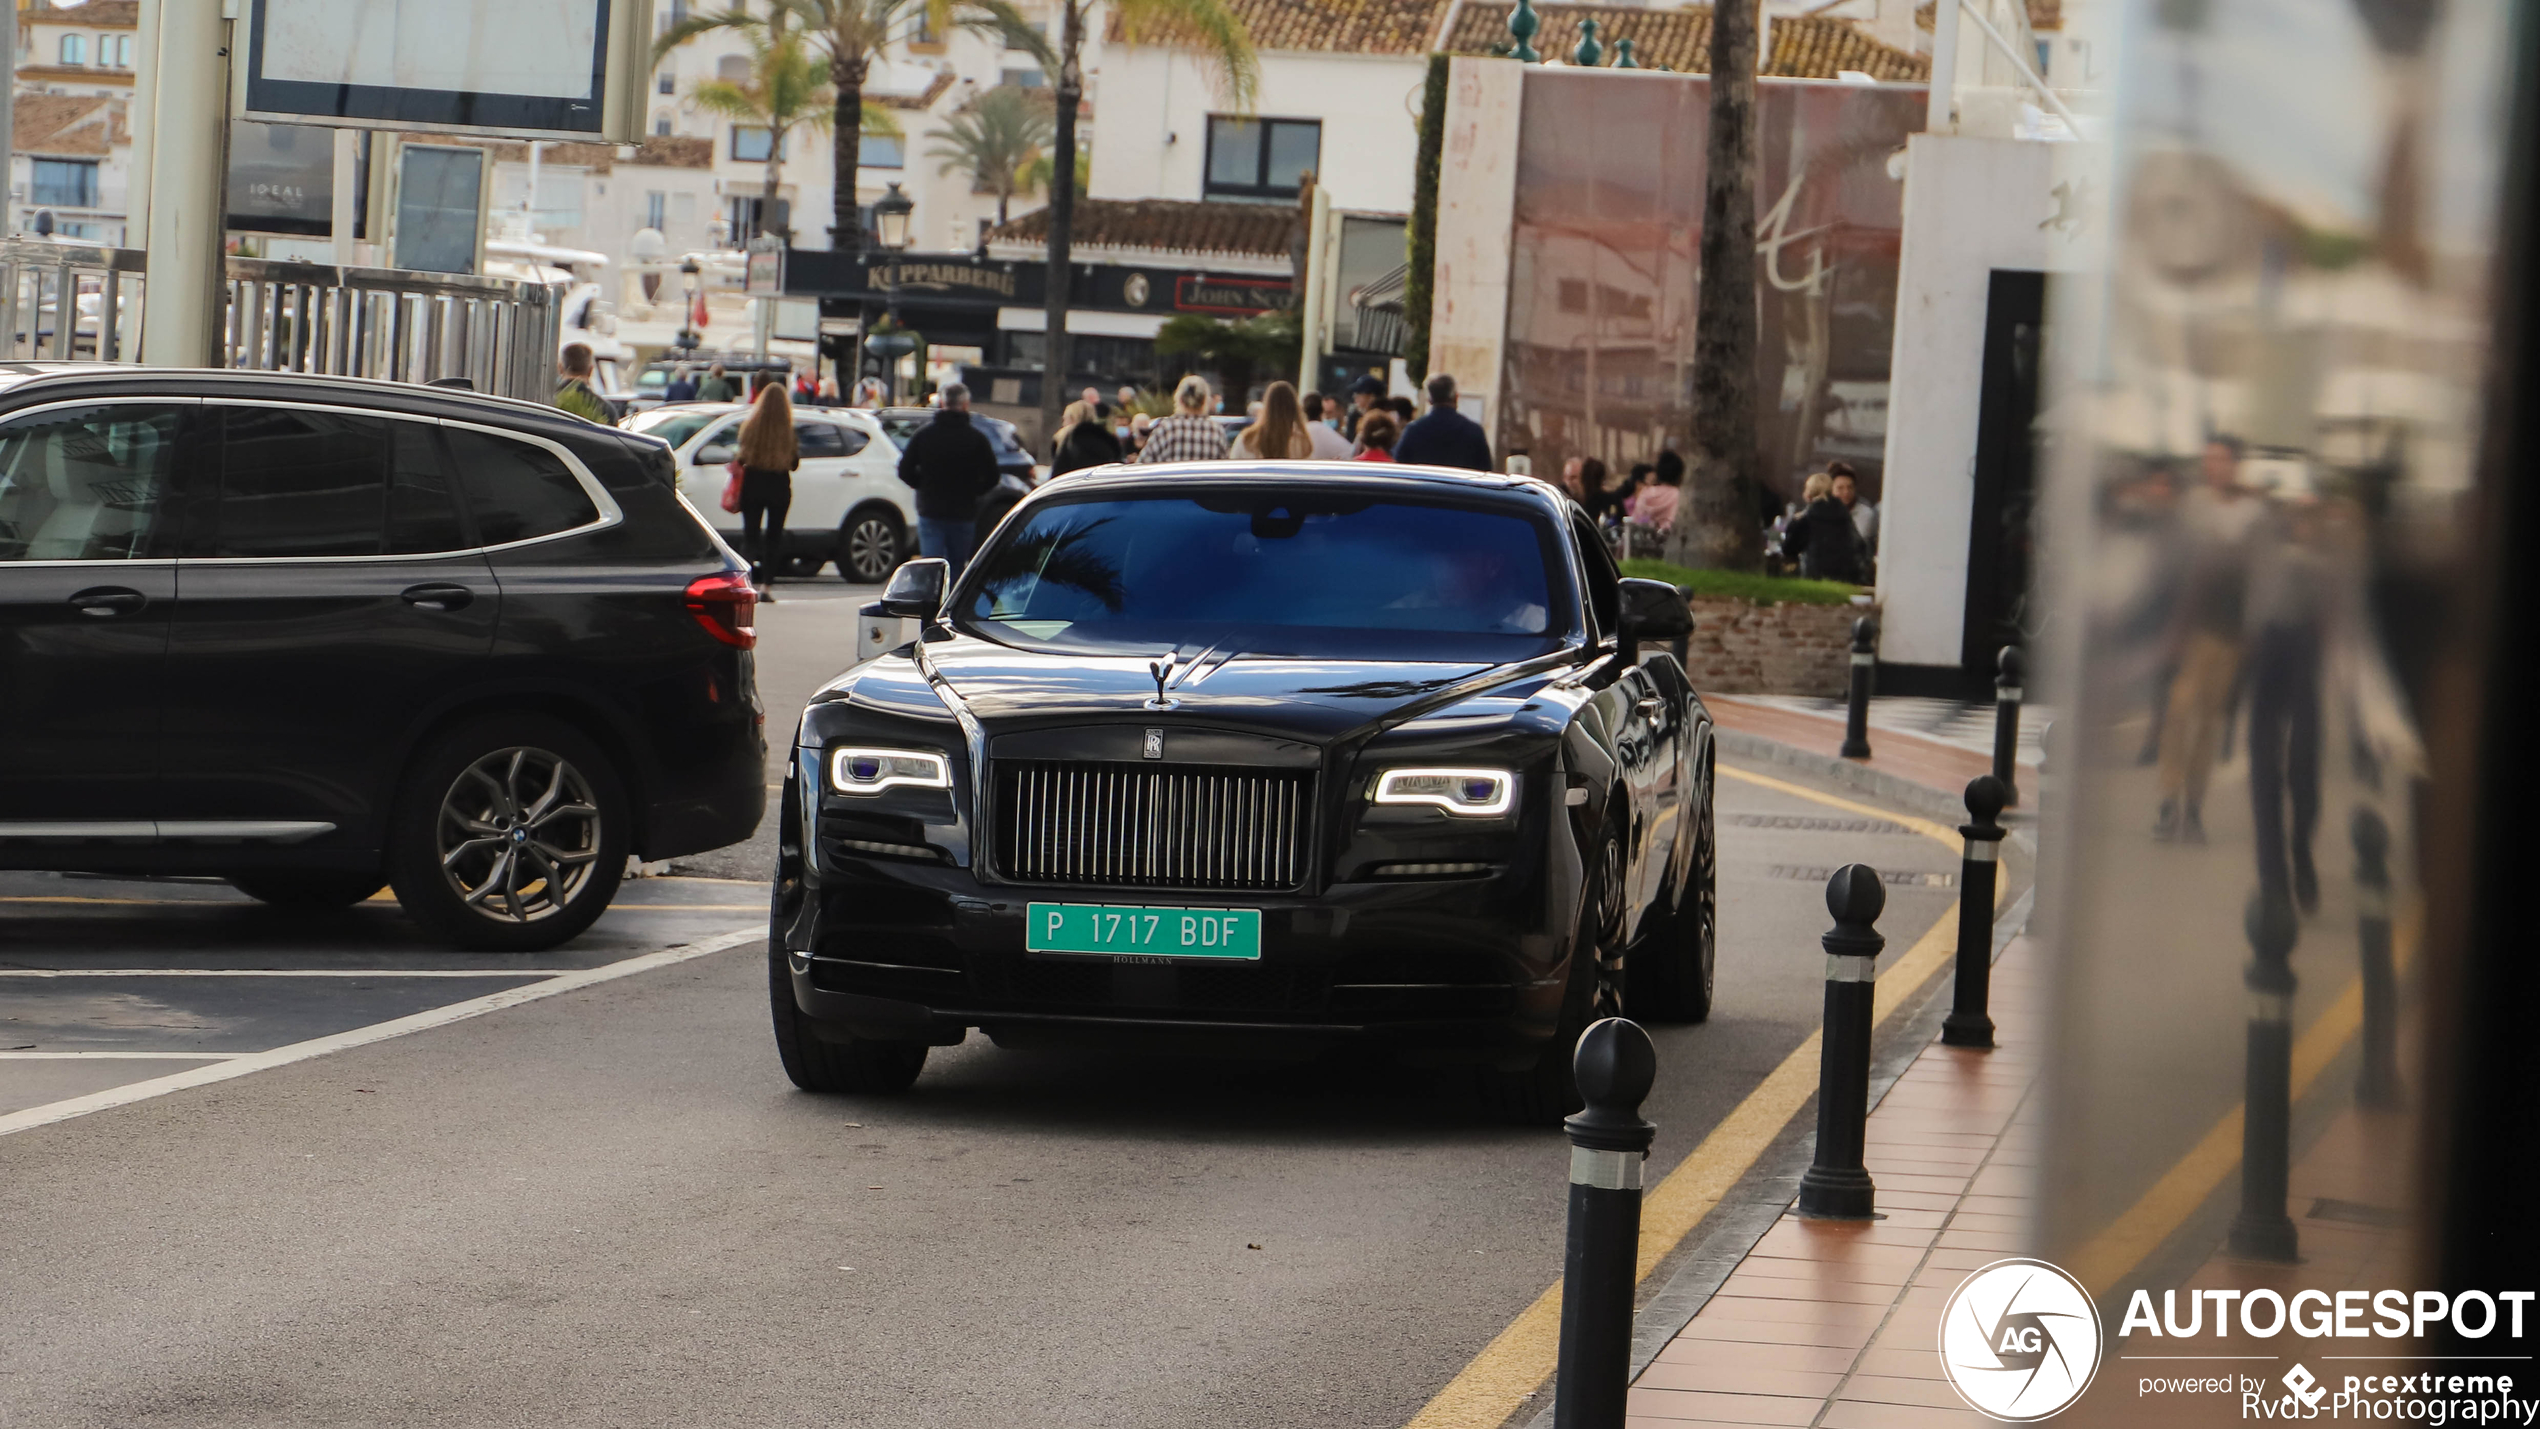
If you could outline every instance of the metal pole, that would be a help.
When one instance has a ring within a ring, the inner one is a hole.
[[[1626,1019],[1607,1018],[1590,1025],[1574,1052],[1574,1077],[1586,1106],[1564,1122],[1572,1147],[1554,1421],[1556,1429],[1621,1429],[1625,1422],[1643,1190],[1642,1166],[1657,1129],[1639,1115],[1639,1107],[1655,1082],[1656,1056],[1646,1031]]]
[[[2018,645],[2007,645],[1998,653],[1996,687],[1996,724],[1993,757],[1993,776],[2001,782],[2008,802],[2017,803],[2016,762],[2020,713],[2023,698],[2024,658]]]
[[[1874,619],[1863,617],[1855,621],[1852,632],[1846,735],[1839,752],[1843,758],[1864,759],[1871,757],[1871,748],[1866,736],[1868,708],[1875,676],[1877,625]]]
[[[2361,1056],[2356,1095],[2358,1104],[2372,1109],[2397,1109],[2402,1101],[2396,1054],[2396,977],[2392,951],[2392,916],[2387,826],[2375,809],[2359,808],[2352,819],[2351,834],[2357,857],[2356,893],[2363,1011]]]
[[[1962,864],[1953,1006],[1944,1022],[1942,1040],[1947,1045],[1976,1048],[1995,1047],[1995,1025],[1989,1015],[1989,981],[2000,848],[2005,832],[1996,821],[2006,801],[2001,782],[1988,774],[1968,783],[1964,796],[1971,820],[1958,829],[1965,841]]]
[[[1959,48],[1959,6],[1952,0],[1941,0],[1935,6],[1933,47],[1927,103],[1925,132],[1935,134],[1954,133],[1955,71]]]
[[[2288,1216],[2292,1005],[2298,981],[2289,969],[2289,957],[2299,933],[2290,901],[2270,900],[2262,893],[2252,897],[2244,924],[2254,955],[2243,979],[2252,999],[2248,1023],[2241,1208],[2228,1236],[2231,1253],[2242,1257],[2287,1262],[2298,1260],[2298,1230]]]
[[[333,132],[332,183],[330,209],[330,227],[335,264],[344,267],[359,266],[359,260],[356,252],[357,198],[360,149],[367,137],[365,131],[339,128]]]
[[[148,315],[143,335],[144,361],[185,368],[214,365],[222,320],[223,213],[226,158],[229,25],[217,5],[197,0],[162,7],[151,155],[154,180],[146,249]]]
[[[1873,926],[1884,906],[1884,886],[1876,870],[1861,863],[1840,868],[1828,881],[1826,900],[1836,925],[1820,938],[1827,962],[1815,1157],[1801,1183],[1796,1209],[1805,1217],[1866,1220],[1875,1214],[1875,1186],[1864,1165],[1871,1044],[1874,1016],[1876,961],[1886,942]]]

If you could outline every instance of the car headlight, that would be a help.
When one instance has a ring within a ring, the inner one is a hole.
[[[1450,768],[1405,768],[1385,771],[1377,780],[1374,803],[1429,805],[1458,816],[1492,816],[1507,813],[1513,802],[1514,774],[1507,770]]]
[[[951,787],[949,764],[942,754],[929,751],[847,747],[830,751],[828,766],[830,788],[847,795],[873,795],[893,787],[947,789]]]

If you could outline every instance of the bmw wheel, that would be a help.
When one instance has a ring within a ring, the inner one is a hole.
[[[389,879],[403,908],[431,933],[471,950],[524,952],[548,949],[582,932],[606,909],[622,878],[629,844],[630,808],[615,770],[599,748],[571,726],[547,716],[519,715],[476,720],[438,739],[411,767],[391,821]]]
[[[837,561],[843,576],[853,583],[878,584],[887,581],[906,555],[906,536],[898,518],[883,508],[867,508],[852,512],[841,529]]]

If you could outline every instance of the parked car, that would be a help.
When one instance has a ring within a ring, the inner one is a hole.
[[[34,363],[0,371],[0,868],[222,875],[250,896],[283,905],[350,905],[389,884],[406,911],[437,938],[467,949],[531,951],[572,938],[608,906],[631,855],[654,860],[735,843],[752,833],[764,808],[764,742],[752,657],[754,599],[738,561],[677,497],[667,446],[528,402],[392,383],[278,374]]]
[[[871,412],[857,409],[796,407],[795,428],[801,466],[795,471],[780,573],[806,579],[834,560],[846,579],[869,584],[882,582],[914,547],[914,492],[897,478],[899,453]],[[747,406],[697,403],[657,407],[629,418],[627,428],[658,437],[674,447],[682,491],[730,545],[741,547],[741,517],[723,511],[720,504]]]
[[[1036,462],[1021,441],[1014,423],[973,411],[971,420],[986,433],[995,449],[1001,474],[1018,477],[1028,486],[1035,482]],[[879,408],[873,413],[896,444],[904,448],[909,438],[920,428],[933,420],[937,409],[925,407]]]
[[[1085,472],[1032,493],[950,587],[944,561],[903,565],[879,605],[923,634],[833,680],[802,713],[783,790],[769,958],[775,1041],[787,1075],[806,1090],[888,1092],[911,1085],[928,1053],[980,1026],[999,1042],[1169,1034],[1214,1047],[1361,1042],[1424,1061],[1475,1061],[1503,1111],[1537,1121],[1572,1105],[1571,1048],[1593,1015],[1700,1020],[1711,1006],[1716,898],[1712,721],[1675,656],[1639,648],[1690,631],[1686,599],[1671,585],[1623,579],[1587,518],[1548,484],[1421,468],[1340,471],[1305,464],[1205,463]]]
[[[705,352],[692,357],[672,357],[651,361],[637,374],[624,416],[664,405],[667,386],[676,368],[686,366],[694,379],[702,382],[713,365],[720,363],[736,384],[753,380],[763,374],[772,374],[790,383],[793,369],[790,361],[782,358],[761,359],[750,355]]]

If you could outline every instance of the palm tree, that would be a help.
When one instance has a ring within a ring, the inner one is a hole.
[[[1689,472],[1691,519],[1677,522],[1670,558],[1688,566],[1751,570],[1761,564],[1755,370],[1758,336],[1755,269],[1757,133],[1758,6],[1754,0],[1726,0],[1713,6],[1710,42],[1710,105],[1692,382],[1694,407]]]
[[[691,93],[700,107],[730,119],[765,127],[771,132],[760,220],[762,229],[790,242],[790,232],[776,223],[785,142],[796,128],[825,129],[833,123],[834,94],[825,82],[825,67],[797,34],[773,28],[748,36],[752,55],[748,77],[737,81],[717,79],[700,83]]]
[[[923,24],[939,35],[957,27],[992,35],[1048,64],[1051,51],[1036,29],[1006,0],[767,0],[767,14],[753,13],[743,0],[736,0],[732,9],[718,14],[697,13],[667,28],[655,44],[655,60],[699,34],[722,27],[772,34],[797,29],[826,61],[834,99],[833,131],[844,132],[850,119],[869,113],[862,94],[873,63],[888,42]],[[860,146],[852,143],[834,144],[832,247],[843,253],[860,253],[864,238],[857,192]],[[858,124],[858,133],[876,132]]]
[[[997,224],[1007,223],[1011,198],[1031,187],[1030,170],[1052,140],[1053,119],[1044,106],[1023,89],[1008,86],[988,90],[940,131],[930,156],[941,161],[939,173],[968,172],[977,191],[992,192],[997,198]]]
[[[1232,0],[1058,0],[1061,24],[1056,53],[1055,154],[1077,154],[1076,124],[1085,89],[1081,55],[1094,5],[1105,4],[1123,39],[1132,44],[1157,44],[1190,50],[1214,70],[1235,111],[1248,114],[1259,81],[1258,58],[1250,35]],[[1078,185],[1075,163],[1053,164],[1048,203],[1048,232],[1042,430],[1057,431],[1067,385],[1069,284],[1064,277],[1072,271],[1071,227]]]

